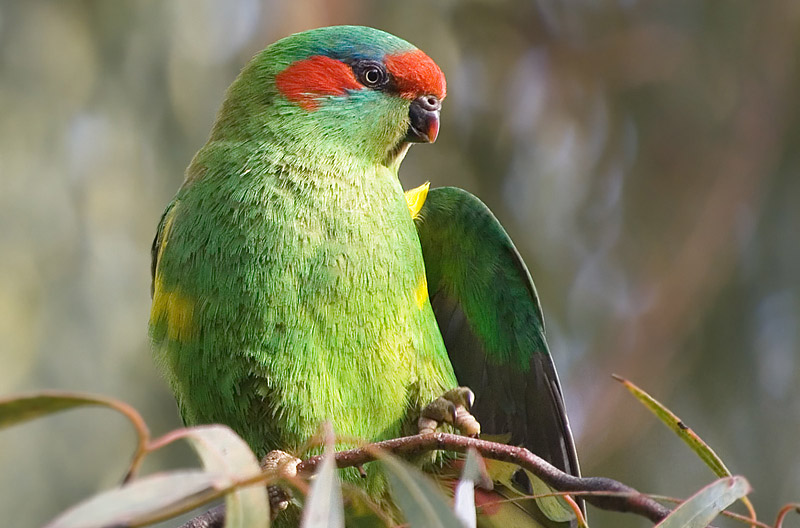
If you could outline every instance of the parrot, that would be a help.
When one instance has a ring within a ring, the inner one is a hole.
[[[296,33],[271,44],[248,63],[228,89],[207,140],[186,169],[184,181],[162,215],[152,247],[150,337],[155,360],[173,392],[185,425],[224,423],[240,435],[260,458],[283,452],[302,457],[323,423],[330,423],[338,437],[374,442],[455,425],[462,433],[495,435],[506,443],[523,446],[571,475],[581,475],[558,376],[545,337],[542,309],[529,270],[495,215],[475,196],[456,187],[403,189],[397,171],[412,143],[431,143],[437,138],[447,81],[438,65],[421,50],[392,34],[362,26],[332,26]],[[479,526],[575,526],[575,515],[545,500],[505,501],[506,516],[487,506]],[[551,491],[527,471],[497,464],[493,494],[507,498]],[[366,478],[353,468],[339,472],[379,503],[391,503],[389,486],[378,462],[366,465]],[[294,504],[276,517],[276,526],[295,526],[299,517]]]

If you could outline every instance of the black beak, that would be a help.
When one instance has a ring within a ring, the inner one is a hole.
[[[436,96],[430,95],[425,95],[417,98],[411,103],[409,113],[410,123],[405,140],[408,142],[424,142],[431,143],[435,141],[438,134],[441,105],[441,101]]]

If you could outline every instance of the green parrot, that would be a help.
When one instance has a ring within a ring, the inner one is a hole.
[[[340,437],[379,441],[453,423],[454,409],[469,409],[487,434],[527,447],[566,472],[580,474],[558,378],[545,340],[542,314],[533,282],[517,250],[493,214],[474,196],[458,188],[418,189],[403,193],[397,170],[411,143],[434,141],[438,133],[441,103],[447,92],[443,73],[427,55],[404,40],[370,27],[339,26],[310,30],[281,39],[255,56],[230,86],[207,141],[186,170],[184,182],[162,216],[153,245],[150,331],[155,357],[173,391],[185,424],[224,423],[241,435],[260,458],[281,449],[303,457],[302,448],[327,420]],[[487,507],[484,526],[574,526],[574,517],[544,501],[506,502],[506,517]],[[495,493],[505,497],[542,491],[542,485],[525,472],[498,466]],[[369,464],[366,479],[345,470],[341,477],[361,484],[376,502],[390,500],[379,464]],[[290,511],[277,516],[279,525],[297,521]],[[468,420],[454,423],[464,432],[475,433]]]

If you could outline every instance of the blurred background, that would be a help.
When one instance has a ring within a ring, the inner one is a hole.
[[[180,426],[173,399],[152,365],[146,337],[149,308],[149,248],[161,212],[181,182],[183,170],[206,138],[226,87],[255,52],[287,34],[319,26],[348,23],[379,27],[413,42],[437,61],[449,79],[439,142],[412,149],[400,171],[404,185],[459,185],[482,197],[506,226],[526,260],[538,286],[585,473],[616,478],[643,491],[685,497],[714,478],[707,468],[610,377],[612,373],[628,377],[668,405],[715,448],[733,472],[747,475],[755,489],[752,498],[762,520],[771,522],[782,503],[800,500],[800,186],[800,1],[734,0],[461,0],[423,1],[320,0],[304,2],[245,0],[2,1],[0,10],[0,395],[45,388],[96,392],[125,400],[141,411],[156,435]],[[122,419],[104,410],[82,410],[0,432],[0,510],[6,526],[35,527],[82,498],[119,482],[133,449],[133,432]],[[593,511],[593,526],[649,526],[642,518]],[[150,470],[193,462],[183,451],[153,457]]]

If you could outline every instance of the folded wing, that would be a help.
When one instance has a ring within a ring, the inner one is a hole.
[[[415,218],[424,256],[431,303],[459,384],[469,387],[477,394],[473,413],[480,423],[484,434],[499,435],[509,444],[522,445],[564,471],[579,476],[579,466],[558,377],[545,339],[543,316],[533,281],[515,246],[492,212],[476,196],[457,188],[437,188],[429,191],[426,201]],[[531,493],[542,489],[520,470],[513,475],[513,487],[524,493]]]

